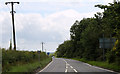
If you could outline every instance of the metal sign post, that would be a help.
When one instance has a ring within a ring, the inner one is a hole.
[[[105,55],[104,57],[105,51],[104,52],[105,49],[109,49],[113,48],[114,45],[116,40],[115,38],[111,38],[111,35],[110,38],[104,38],[104,34],[103,33],[103,38],[99,38],[99,48],[102,48],[103,49],[103,60],[105,60]]]
[[[104,40],[104,35],[103,33],[103,61],[105,61],[104,54],[104,50],[105,46],[104,45],[105,45]]]

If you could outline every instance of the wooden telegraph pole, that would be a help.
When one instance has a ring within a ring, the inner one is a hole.
[[[19,2],[5,2],[6,6],[7,4],[11,4],[12,11],[10,13],[12,14],[12,18],[13,30],[13,36],[14,46],[14,50],[16,50],[16,44],[15,35],[15,31],[14,18],[14,13],[16,13],[14,10],[13,6],[15,3],[19,4]]]
[[[40,43],[42,44],[42,53],[44,49],[43,50],[43,46],[44,42]]]

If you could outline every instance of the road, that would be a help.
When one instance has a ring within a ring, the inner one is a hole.
[[[85,74],[85,73],[89,74],[91,73],[92,74],[98,74],[96,73],[101,74],[101,73],[104,74],[118,74],[113,72],[109,70],[108,70],[93,66],[89,65],[89,64],[74,60],[69,59],[57,58],[53,58],[52,62],[47,65],[47,66],[38,73],[37,74],[41,73],[42,72],[52,72],[57,73],[55,72],[59,73],[58,72],[70,73],[70,72],[74,73],[78,73],[82,74],[80,73]]]

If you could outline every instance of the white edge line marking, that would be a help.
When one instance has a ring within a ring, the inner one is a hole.
[[[95,68],[102,69],[100,70],[105,70],[111,72],[115,72],[110,70],[104,69],[99,67],[93,66]]]
[[[40,72],[41,72],[47,68],[53,61],[51,61],[46,67],[39,71]]]
[[[76,69],[72,69],[76,72],[78,71]]]
[[[86,65],[91,66],[93,66],[87,63],[84,63]]]
[[[90,65],[90,64],[82,62],[85,64],[89,66],[91,66],[95,68],[107,71],[115,73],[119,73],[111,70],[110,70],[99,67]]]
[[[120,73],[110,70],[102,68],[96,66],[92,66],[95,68],[107,71],[114,73],[120,74]]]

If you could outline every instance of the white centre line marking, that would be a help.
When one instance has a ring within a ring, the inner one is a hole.
[[[64,59],[62,60],[66,63],[65,74],[67,72],[68,66],[69,65]]]
[[[68,68],[68,66],[65,67]]]
[[[72,69],[76,72],[78,71],[76,69]]]
[[[65,73],[66,72],[67,72],[68,67],[69,65],[71,69],[72,68],[76,73],[78,71],[75,69],[69,64],[63,59],[63,61],[65,61],[66,65]]]
[[[67,72],[67,69],[64,71]]]
[[[74,68],[72,66],[69,67]]]

